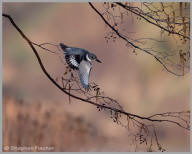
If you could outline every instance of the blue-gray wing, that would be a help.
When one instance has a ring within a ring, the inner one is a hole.
[[[89,86],[89,79],[91,68],[92,68],[92,64],[90,62],[82,60],[79,66],[78,73],[81,84],[85,90],[88,90]]]
[[[62,43],[60,43],[60,47],[63,51],[65,55],[70,55],[68,56],[73,55],[84,55],[82,54],[89,52],[86,50],[81,48],[71,47],[67,46]]]
[[[79,48],[72,47],[68,47],[68,48],[63,49],[65,50],[61,49],[63,50],[65,55],[70,55],[68,56],[73,55],[78,55],[83,56],[87,51],[83,49]]]

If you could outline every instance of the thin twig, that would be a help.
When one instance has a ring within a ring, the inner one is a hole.
[[[169,69],[168,68],[157,56],[147,50],[144,49],[136,45],[132,42],[127,39],[127,38],[120,34],[118,30],[113,27],[103,16],[93,5],[90,1],[89,4],[94,11],[98,14],[108,27],[118,35],[116,36],[118,36],[125,41],[126,41],[126,43],[130,44],[133,48],[138,49],[154,57],[166,70],[168,72],[177,76],[183,76],[183,74],[178,74],[174,72]]]

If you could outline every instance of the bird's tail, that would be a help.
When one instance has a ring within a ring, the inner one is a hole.
[[[60,43],[60,46],[63,51],[65,51],[66,48],[70,48],[62,43]]]

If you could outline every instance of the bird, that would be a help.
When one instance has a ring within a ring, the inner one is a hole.
[[[66,62],[69,66],[72,69],[77,71],[78,73],[79,79],[82,86],[87,92],[89,88],[89,78],[92,67],[92,65],[91,61],[94,60],[100,63],[102,63],[97,57],[96,55],[86,50],[81,48],[71,47],[68,46],[62,43],[60,43],[60,46],[64,53]]]

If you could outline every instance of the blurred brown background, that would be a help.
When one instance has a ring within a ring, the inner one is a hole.
[[[150,56],[140,52],[135,55],[125,45],[121,40],[114,43],[106,43],[105,39],[106,29],[103,22],[87,3],[3,3],[3,12],[12,16],[14,20],[27,36],[33,41],[37,43],[51,42],[56,44],[62,42],[70,46],[84,48],[96,54],[103,63],[101,64],[95,63],[91,73],[90,80],[98,83],[107,95],[119,101],[126,111],[136,114],[147,116],[157,113],[189,110],[190,100],[190,75],[189,73],[182,77],[177,77],[163,70],[162,66],[158,63]],[[115,124],[107,117],[97,111],[95,107],[72,99],[72,103],[68,104],[68,97],[55,87],[46,77],[42,72],[33,53],[28,45],[13,27],[8,20],[3,18],[3,145],[9,145],[32,146],[36,145],[45,146],[54,146],[54,151],[132,151],[131,142],[128,137],[125,129]],[[158,129],[161,144],[168,151],[189,151],[189,133],[184,130],[173,125],[161,124]],[[56,77],[60,75],[65,71],[63,65],[58,57],[50,53],[43,51],[39,51],[44,63],[50,74]],[[153,26],[147,25],[136,25],[132,24],[128,27],[129,31],[136,31],[140,32],[145,27],[144,31],[150,31],[152,28],[155,36],[159,31]]]

